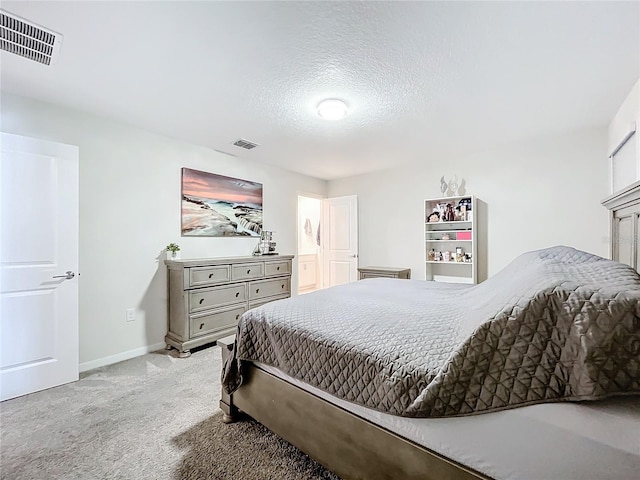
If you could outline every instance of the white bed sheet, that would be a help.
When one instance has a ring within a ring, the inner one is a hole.
[[[595,402],[542,404],[471,416],[433,419],[400,417],[376,411],[339,399],[294,378],[271,366],[257,363],[259,368],[428,449],[498,480],[625,480],[640,479],[640,396],[619,397]]]

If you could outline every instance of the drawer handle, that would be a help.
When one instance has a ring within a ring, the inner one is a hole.
[[[204,323],[201,323],[199,329],[203,329],[204,325]]]
[[[256,293],[258,293],[260,289],[258,289],[260,288],[256,289]]]
[[[251,270],[249,268],[247,271],[247,274],[250,274]]]
[[[235,296],[236,298],[239,297],[239,292],[236,292]]]
[[[207,278],[211,279],[213,277],[213,273],[209,274],[209,277]]]
[[[284,289],[285,285],[283,283],[281,287],[282,288]]]
[[[240,316],[240,314],[237,314],[236,316],[236,320],[238,320]]]
[[[278,266],[277,269],[278,272],[280,270],[280,266]]]
[[[200,298],[199,304],[202,304],[204,300],[204,298],[202,298],[201,300]]]

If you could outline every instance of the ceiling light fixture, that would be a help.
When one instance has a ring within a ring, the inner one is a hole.
[[[343,101],[336,99],[326,99],[319,103],[317,107],[317,114],[322,118],[328,120],[339,120],[345,117],[347,113],[347,105]]]

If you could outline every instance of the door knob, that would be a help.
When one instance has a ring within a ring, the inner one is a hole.
[[[356,258],[359,256],[356,254],[354,254],[349,256],[352,258]]]
[[[75,277],[75,273],[71,271],[67,271],[65,275],[61,275],[51,277],[53,278],[59,278],[68,279],[72,279]]]

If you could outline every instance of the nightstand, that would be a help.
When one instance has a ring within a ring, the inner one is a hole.
[[[359,274],[359,279],[384,277],[387,278],[410,279],[411,273],[411,268],[384,267],[370,266],[366,267],[358,268]]]

